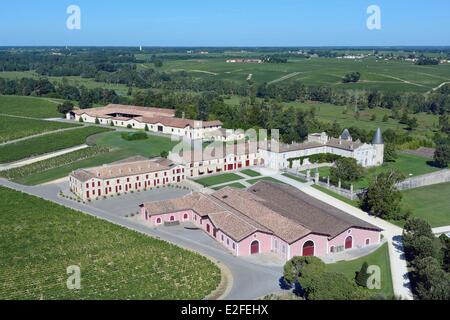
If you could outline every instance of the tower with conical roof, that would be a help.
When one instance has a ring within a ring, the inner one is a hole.
[[[384,150],[385,148],[384,144],[384,140],[382,136],[382,132],[380,128],[378,128],[373,138],[372,143],[375,149],[375,155],[374,164],[375,166],[382,165],[384,161]]]

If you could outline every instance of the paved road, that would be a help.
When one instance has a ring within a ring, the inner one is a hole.
[[[282,275],[282,266],[278,265],[265,265],[246,259],[238,258],[232,255],[211,238],[202,232],[193,232],[178,230],[163,228],[156,229],[144,225],[135,220],[107,212],[103,210],[69,200],[61,198],[57,195],[60,189],[59,185],[50,185],[34,187],[25,186],[10,182],[4,179],[0,179],[0,185],[1,185],[39,197],[88,214],[150,236],[159,238],[206,255],[224,264],[231,272],[233,280],[231,289],[224,299],[242,300],[259,298],[269,293],[280,291],[279,281]]]
[[[402,239],[402,233],[403,229],[386,221],[369,215],[365,212],[324,193],[308,185],[286,177],[280,174],[277,174],[272,177],[289,184],[301,190],[307,194],[327,203],[347,213],[383,229],[383,234],[388,242],[391,269],[394,292],[397,296],[408,300],[413,299],[413,297],[410,286],[410,282],[408,274],[407,264],[404,253]]]

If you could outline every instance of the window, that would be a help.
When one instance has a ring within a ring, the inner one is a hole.
[[[161,224],[161,218],[157,218],[156,222],[157,224]]]
[[[370,245],[370,240],[368,237],[365,241],[366,246],[367,245]]]
[[[331,253],[335,253],[335,248],[336,247],[332,246],[331,245],[330,250]]]
[[[187,220],[188,218],[188,214],[185,213],[183,217],[184,220]]]
[[[235,243],[233,243],[232,246],[233,249],[235,249]]]
[[[224,235],[222,233],[221,238],[222,243],[224,240]]]
[[[171,222],[175,221],[175,217],[173,216],[171,216],[170,219]]]

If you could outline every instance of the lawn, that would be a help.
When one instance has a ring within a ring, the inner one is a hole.
[[[206,258],[192,252],[110,223],[32,196],[0,187],[0,238],[0,299],[51,300],[71,300],[90,299],[101,300],[112,299],[167,300],[202,299],[215,289],[221,280],[220,269]],[[68,266],[79,266],[81,274],[81,290],[69,290],[66,284],[68,277],[67,270]]]
[[[240,173],[244,174],[250,177],[256,177],[261,176],[261,174],[253,170],[249,169],[243,169],[245,170],[241,170]]]
[[[285,184],[285,183],[281,181],[271,177],[260,177],[262,178],[253,179],[245,181],[253,185],[260,181],[267,181],[281,184]]]
[[[446,226],[450,225],[450,183],[445,183],[404,191],[402,192],[403,196],[402,205],[404,209],[411,211],[412,216],[421,218],[429,222],[432,227]]]
[[[306,183],[307,181],[304,179],[303,179],[300,177],[287,173],[283,173],[282,175],[289,178],[297,181],[302,183]]]
[[[351,200],[334,192],[323,187],[318,185],[313,185],[312,187],[322,192],[331,196],[348,204],[359,208],[359,201],[357,200]]]
[[[358,181],[354,182],[354,190],[365,188],[367,188],[369,185],[370,178],[375,176],[382,172],[384,172],[393,169],[397,170],[405,175],[406,178],[417,176],[437,171],[440,169],[430,165],[430,159],[425,157],[403,153],[400,153],[397,160],[394,162],[388,162],[380,166],[372,168],[367,169],[364,177]],[[330,175],[330,167],[320,167],[319,170],[320,177],[326,177]],[[315,169],[311,170],[312,177],[315,173]]]
[[[224,173],[224,174],[206,177],[194,180],[196,182],[206,187],[208,187],[226,183],[243,179],[243,177],[233,173]]]
[[[57,111],[58,104],[51,99],[30,97],[20,96],[0,96],[0,114],[5,114],[25,117],[38,118],[54,118],[63,116]]]
[[[139,155],[150,157],[160,156],[162,151],[171,151],[174,146],[176,146],[179,142],[173,141],[169,138],[160,136],[149,135],[148,139],[142,140],[128,141],[123,139],[120,132],[111,132],[105,134],[97,135],[92,137],[89,142],[97,145],[114,149],[118,149],[130,156]]]
[[[374,252],[364,257],[355,260],[349,261],[343,261],[332,264],[327,265],[327,268],[329,271],[342,273],[346,275],[348,279],[354,281],[357,272],[359,272],[363,263],[367,262],[369,266],[374,265],[379,266],[381,270],[381,290],[373,290],[374,294],[381,294],[386,297],[390,298],[394,296],[391,271],[390,266],[390,262],[388,249],[388,245],[384,244],[381,248],[378,249]]]
[[[52,133],[44,136],[32,138],[0,147],[0,163],[7,163],[48,153],[84,144],[89,136],[99,133],[109,131],[109,129],[91,126],[92,127],[85,127],[68,131]]]
[[[229,187],[237,189],[244,189],[247,187],[242,184],[238,182],[234,183],[233,183],[217,187],[214,187],[211,189],[216,190],[220,190],[226,187]]]
[[[70,124],[31,119],[13,117],[0,115],[0,143],[1,143],[29,136],[52,131],[59,129],[69,128],[78,126],[74,124]]]

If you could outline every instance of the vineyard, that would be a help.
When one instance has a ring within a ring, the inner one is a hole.
[[[0,176],[20,183],[22,178],[28,177],[31,175],[42,173],[48,170],[68,165],[73,163],[79,161],[91,158],[98,155],[107,153],[110,149],[103,147],[99,147],[91,147],[84,149],[79,150],[59,156],[35,163],[18,168],[12,169],[6,171],[0,172]]]
[[[0,299],[99,299],[202,299],[217,287],[220,281],[220,270],[206,258],[162,241],[145,236],[115,225],[41,199],[8,189],[0,187],[0,256]],[[79,265],[81,272],[81,290],[69,290],[66,285],[68,277],[66,272],[68,266]]]
[[[0,147],[0,163],[6,163],[15,161],[60,150],[83,144],[89,136],[99,133],[110,131],[110,129],[95,127],[83,127],[85,128],[76,129],[68,131],[53,133],[44,136],[32,138],[22,141]]]
[[[75,127],[78,125],[46,121],[45,120],[29,119],[6,116],[0,115],[0,143],[17,139],[33,135],[56,130],[61,129]]]

